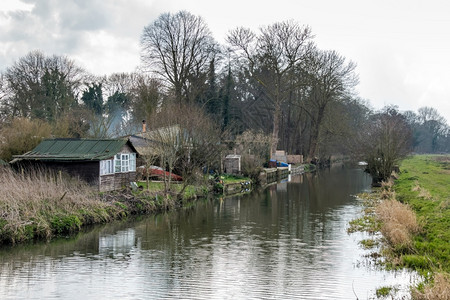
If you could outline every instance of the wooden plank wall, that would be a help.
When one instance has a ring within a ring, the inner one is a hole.
[[[117,190],[119,190],[130,187],[130,182],[132,182],[136,181],[136,172],[129,172],[127,173],[118,173],[100,176],[100,182],[99,191],[102,192]]]

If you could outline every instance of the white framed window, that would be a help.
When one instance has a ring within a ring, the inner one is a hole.
[[[129,154],[121,154],[121,172],[128,172],[129,170]]]
[[[120,154],[116,154],[114,161],[115,169],[114,168],[115,173],[120,173],[121,171],[121,154],[119,153]]]
[[[129,171],[136,171],[136,153],[131,153],[129,157]]]
[[[104,160],[100,161],[100,175],[102,175],[113,174],[114,172],[114,167],[113,169],[114,163],[115,162],[111,159],[112,160]]]
[[[136,171],[136,153],[117,153],[114,159],[114,172],[117,173],[131,172]]]

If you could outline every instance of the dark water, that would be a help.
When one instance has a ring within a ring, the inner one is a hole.
[[[306,174],[293,177],[291,181],[271,186],[263,191],[222,200],[201,201],[192,209],[97,227],[76,237],[44,244],[17,247],[0,250],[0,299],[295,299],[357,299],[374,299],[376,287],[396,285],[401,289],[414,280],[414,276],[406,272],[394,273],[378,270],[364,256],[371,253],[358,247],[358,241],[366,237],[362,233],[347,235],[348,222],[359,215],[361,210],[360,201],[354,195],[370,188],[370,178],[358,169],[335,168],[318,174]]]

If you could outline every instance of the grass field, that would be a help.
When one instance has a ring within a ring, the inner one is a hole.
[[[450,273],[450,156],[413,156],[403,161],[400,166],[401,170],[399,177],[395,182],[394,189],[398,201],[408,204],[414,211],[422,228],[419,234],[413,238],[414,248],[414,254],[403,255],[403,261],[406,266],[423,271],[436,271],[441,270],[447,273]]]

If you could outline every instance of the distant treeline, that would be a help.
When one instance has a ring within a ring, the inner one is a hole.
[[[437,153],[450,151],[449,126],[435,108],[425,107],[415,112],[399,112],[393,105],[380,111],[373,111],[368,102],[358,96],[355,89],[358,83],[355,64],[335,51],[318,49],[310,28],[291,21],[279,22],[263,27],[257,33],[243,27],[230,30],[226,45],[218,45],[204,20],[184,10],[174,14],[165,13],[144,28],[140,39],[142,63],[135,73],[117,73],[100,77],[89,74],[68,57],[33,51],[19,59],[1,73],[0,88],[0,159],[9,160],[13,154],[20,154],[33,148],[41,139],[49,136],[64,137],[111,137],[127,135],[141,130],[142,120],[153,118],[168,105],[178,104],[198,107],[205,114],[201,117],[211,119],[218,127],[222,140],[230,141],[247,131],[259,132],[270,138],[270,152],[280,148],[291,154],[302,154],[307,159],[326,159],[335,153],[351,154],[360,131],[373,121],[375,116],[385,113],[401,115],[411,132],[410,149],[417,152]],[[177,117],[173,116],[173,124],[177,124]]]

